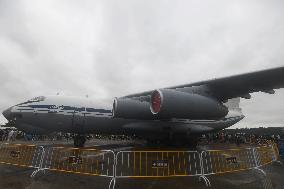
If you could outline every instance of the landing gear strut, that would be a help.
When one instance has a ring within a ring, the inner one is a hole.
[[[193,149],[196,149],[197,146],[199,141],[199,137],[195,136],[192,136],[191,138],[187,140],[187,146],[188,146]]]
[[[74,146],[77,147],[84,147],[84,145],[86,141],[86,139],[84,135],[76,135],[74,138]]]

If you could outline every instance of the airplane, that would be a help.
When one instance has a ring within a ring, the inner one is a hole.
[[[276,89],[284,88],[284,67],[276,68],[227,77],[177,86],[148,91],[116,98],[115,97],[112,105],[104,106],[98,101],[88,98],[72,97],[56,95],[57,96],[40,96],[18,104],[11,107],[3,112],[4,117],[9,121],[15,122],[15,127],[23,131],[30,133],[43,133],[62,132],[75,133],[74,144],[77,148],[84,146],[86,133],[87,134],[136,135],[146,139],[149,143],[154,143],[158,141],[165,144],[170,144],[176,141],[181,141],[187,144],[196,145],[197,138],[203,134],[215,132],[231,126],[245,118],[239,106],[240,98],[251,99],[250,93],[259,92],[274,94]]]

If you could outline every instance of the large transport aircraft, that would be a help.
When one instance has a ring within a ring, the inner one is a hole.
[[[155,90],[129,95],[114,99],[113,105],[107,107],[100,105],[100,102],[94,101],[90,98],[84,98],[60,96],[40,96],[8,108],[3,113],[7,120],[15,122],[15,126],[20,130],[30,133],[50,133],[58,131],[64,132],[75,133],[74,142],[74,146],[83,146],[85,142],[85,136],[90,133],[99,134],[126,135],[134,135],[143,137],[150,142],[164,142],[169,144],[179,141],[187,143],[195,144],[196,138],[202,134],[218,131],[231,126],[244,118],[239,106],[240,98],[251,99],[250,93],[257,92],[262,92],[271,94],[275,93],[274,89],[284,88],[284,67],[249,73],[217,79]]]

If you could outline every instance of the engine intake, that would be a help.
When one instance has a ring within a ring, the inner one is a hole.
[[[183,92],[169,89],[160,89],[153,92],[151,96],[150,107],[151,112],[155,115],[160,119],[178,118],[197,119],[219,119],[224,117],[227,115],[228,111],[227,107],[222,104],[216,100],[209,97],[203,96],[198,94],[190,93]]]

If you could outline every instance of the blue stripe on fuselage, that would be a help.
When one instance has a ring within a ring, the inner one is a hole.
[[[73,111],[81,112],[85,111],[88,112],[105,113],[112,113],[112,111],[110,110],[101,109],[91,108],[80,107],[79,109],[79,107],[69,106],[65,106],[61,105],[63,106],[49,105],[29,105],[25,107],[29,107],[35,109],[40,109],[42,108],[51,110],[58,109],[70,111],[70,110]]]

